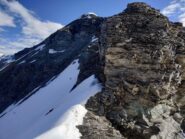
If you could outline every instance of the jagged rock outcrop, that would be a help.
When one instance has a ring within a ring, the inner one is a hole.
[[[133,3],[128,5],[126,10],[119,14],[106,19],[101,28],[101,38],[99,43],[101,44],[101,55],[104,62],[105,87],[103,91],[95,96],[90,98],[86,106],[88,110],[99,116],[104,117],[111,122],[113,127],[121,133],[123,137],[130,139],[176,139],[174,138],[181,139],[185,138],[183,134],[185,117],[185,101],[184,94],[185,78],[184,74],[185,70],[185,64],[184,60],[185,56],[185,30],[180,23],[173,23],[171,22],[157,10],[143,3]],[[93,129],[90,123],[88,129],[86,125],[89,115],[86,115],[84,122],[85,126],[81,126],[81,131]],[[89,139],[94,138],[93,132],[92,134],[88,136]],[[105,137],[103,135],[101,139],[108,139],[111,137]],[[97,134],[100,131],[96,131]]]
[[[82,134],[82,139],[105,139],[103,138],[108,139],[125,139],[120,133],[120,132],[116,130],[108,120],[104,117],[98,116],[90,112],[89,111],[86,115],[86,117],[84,119],[84,125],[82,126],[77,127],[79,128]]]

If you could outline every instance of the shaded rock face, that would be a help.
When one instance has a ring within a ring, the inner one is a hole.
[[[100,26],[104,19],[104,18],[93,16],[89,18],[81,18],[76,20],[50,36],[40,44],[35,46],[31,48],[27,48],[19,52],[12,56],[13,60],[7,64],[7,58],[0,59],[0,113],[11,104],[17,102],[21,100],[20,103],[35,92],[40,88],[45,85],[52,80],[67,67],[70,63],[76,59],[79,59],[80,65],[80,75],[77,84],[93,74],[98,75],[100,70],[100,64],[98,48],[98,40],[100,33]],[[93,69],[89,64],[90,65],[94,65]]]
[[[181,139],[185,138],[183,135],[185,112],[185,102],[184,91],[185,84],[184,80],[185,54],[185,30],[180,23],[172,23],[158,11],[143,3],[134,3],[128,5],[127,9],[123,12],[117,15],[110,17],[102,24],[100,44],[101,44],[101,58],[104,62],[105,87],[103,91],[95,96],[90,98],[86,105],[87,109],[97,115],[105,117],[109,121],[115,129],[121,133],[123,137],[130,139],[156,139],[160,138],[165,139],[172,139],[176,138]],[[92,130],[90,123],[88,128]],[[86,125],[86,120],[84,120],[84,125]],[[111,138],[102,136],[102,138]],[[85,119],[88,119],[88,114]]]

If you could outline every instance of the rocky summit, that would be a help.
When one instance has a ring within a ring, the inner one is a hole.
[[[176,138],[181,139],[185,138],[183,135],[184,125],[183,119],[185,115],[184,81],[185,64],[184,60],[185,40],[185,30],[180,23],[172,23],[157,10],[143,3],[132,3],[120,14],[107,18],[101,27],[101,37],[100,41],[101,55],[104,62],[104,70],[105,82],[103,91],[90,98],[85,107],[91,112],[97,116],[99,116],[98,120],[105,118],[110,122],[112,127],[105,127],[105,124],[98,122],[95,127],[91,126],[96,123],[96,119],[89,123],[92,119],[91,114],[87,114],[83,124],[80,128],[84,138],[89,138],[96,139],[97,137],[102,138],[111,138],[146,139],[174,139]],[[112,128],[119,132],[118,136]]]
[[[77,126],[81,134],[81,139],[185,139],[185,29],[181,23],[172,22],[159,11],[144,3],[137,2],[129,4],[124,11],[116,15],[105,18],[99,17],[94,14],[85,14],[81,17],[50,36],[40,44],[28,49],[22,51],[9,58],[2,58],[0,61],[0,111],[2,112],[10,105],[16,103],[21,104],[34,94],[41,88],[45,86],[51,81],[73,61],[79,58],[80,70],[77,81],[71,90],[73,90],[88,77],[94,74],[101,84],[103,89],[95,95],[89,98],[85,106],[88,111],[83,119],[83,124]],[[7,115],[4,112],[2,117]]]

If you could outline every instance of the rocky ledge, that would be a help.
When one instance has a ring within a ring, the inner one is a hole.
[[[157,10],[144,3],[133,3],[128,5],[127,9],[121,13],[106,19],[101,26],[101,33],[99,43],[101,59],[104,66],[104,74],[105,78],[104,89],[99,93],[88,100],[86,107],[89,111],[89,112],[84,119],[84,124],[78,127],[82,134],[82,139],[117,139],[121,138],[136,139],[181,139],[185,138],[184,134],[185,130],[185,94],[184,96],[185,88],[185,30],[180,23],[173,23],[171,22]]]

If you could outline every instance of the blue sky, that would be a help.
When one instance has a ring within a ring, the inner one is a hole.
[[[136,2],[136,0],[16,0],[18,1],[12,0],[0,0],[0,54],[11,54],[16,52],[26,47],[30,47],[38,43],[54,32],[58,29],[61,28],[72,21],[80,17],[83,13],[93,12],[100,16],[107,17],[118,13],[124,10],[127,4],[132,2]],[[162,13],[169,17],[173,21],[181,21],[185,24],[185,0],[140,0],[140,2],[145,2],[155,8],[160,9]]]
[[[137,0],[40,0],[40,2],[37,1],[39,0],[20,0],[20,2],[31,10],[35,12],[39,15],[39,17],[48,19],[52,21],[59,22],[63,24],[66,24],[73,20],[77,18],[84,13],[91,12],[95,12],[97,15],[102,16],[110,16],[120,12],[124,9],[126,8],[127,4],[131,2],[135,2]],[[164,2],[159,4],[158,1],[160,0],[139,0],[145,2],[159,9],[163,8],[169,4],[169,0],[163,0]]]

